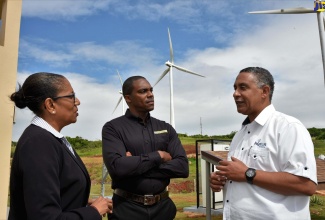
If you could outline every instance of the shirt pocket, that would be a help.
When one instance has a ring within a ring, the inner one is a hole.
[[[168,139],[169,137],[167,133],[161,133],[159,134],[155,134],[155,143],[157,150],[166,151],[167,151],[169,139]]]
[[[248,156],[249,156],[249,164],[254,166],[254,168],[262,168],[269,165],[270,157],[270,150],[267,148],[262,148],[256,147],[251,149]]]

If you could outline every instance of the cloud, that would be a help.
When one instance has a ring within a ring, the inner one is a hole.
[[[147,48],[139,42],[129,41],[118,41],[106,46],[97,44],[90,42],[75,44],[70,44],[69,46],[70,52],[79,57],[80,56],[88,60],[93,61],[103,60],[109,63],[125,65],[137,66],[141,66],[145,63],[149,63],[154,62],[157,56],[152,48]],[[125,56],[126,53],[129,56]]]
[[[25,0],[23,3],[23,16],[30,17],[36,17],[47,20],[67,20],[73,21],[80,17],[88,16],[100,13],[120,14],[125,15],[129,20],[138,19],[150,21],[159,21],[157,20],[168,18],[183,24],[188,23],[196,17],[200,16],[200,9],[196,7],[197,5],[195,1],[167,1],[159,3],[150,1],[127,1],[105,0],[49,0]],[[206,3],[203,7],[207,7]],[[177,15],[182,14],[182,17]]]
[[[58,73],[65,76],[70,82],[77,96],[81,103],[78,107],[79,116],[77,122],[62,129],[62,134],[72,137],[79,136],[93,140],[100,139],[101,129],[105,122],[113,118],[113,114],[112,113],[118,99],[118,92],[119,90],[118,83],[99,83],[96,79],[88,77],[84,75],[73,73]],[[16,123],[13,129],[13,140],[17,140],[23,131],[28,125],[34,115],[27,109],[16,109]],[[22,84],[29,74],[27,73],[19,73],[18,81]]]
[[[90,65],[95,62],[104,62],[107,67],[108,64],[124,66],[124,68],[129,66],[141,68],[145,63],[148,67],[153,63],[157,63],[158,55],[153,49],[145,46],[143,42],[127,41],[117,41],[108,45],[100,45],[93,42],[69,43],[58,43],[44,39],[31,39],[27,38],[20,41],[20,62],[30,62],[30,60],[41,63],[46,63],[51,66],[58,67],[69,67],[74,63],[79,63],[84,66],[86,62]],[[126,53],[129,56],[125,56]]]
[[[262,27],[258,29],[253,29],[239,35],[230,47],[222,49],[213,47],[202,50],[190,50],[186,59],[180,65],[207,76],[206,80],[174,73],[174,81],[179,83],[174,90],[175,98],[176,127],[179,132],[192,134],[199,132],[199,118],[203,117],[203,131],[208,134],[225,134],[239,129],[244,116],[237,113],[232,99],[232,86],[237,73],[242,69],[248,66],[261,66],[269,69],[275,78],[276,88],[273,101],[277,109],[298,118],[308,127],[323,127],[325,123],[321,112],[325,111],[324,96],[324,87],[322,66],[317,29],[317,24],[314,16],[288,16],[280,17],[268,22]]]
[[[233,131],[238,131],[245,116],[237,113],[232,97],[234,80],[240,70],[248,66],[261,66],[270,70],[275,79],[275,90],[273,102],[277,110],[298,118],[308,127],[325,127],[324,113],[325,109],[325,93],[317,24],[315,14],[307,15],[279,15],[275,16],[261,15],[251,15],[253,19],[264,21],[236,29],[237,34],[228,39],[227,45],[220,46],[212,44],[205,48],[199,49],[190,48],[175,60],[176,64],[206,76],[202,78],[174,70],[174,97],[176,129],[179,133],[196,134],[200,133],[200,118],[202,122],[203,134],[215,135],[220,134],[228,134]],[[45,45],[32,43],[26,50],[21,50],[21,56],[26,56],[26,51],[30,54],[28,59],[36,59],[48,64],[63,62],[89,66],[98,62],[103,62],[113,64],[124,64],[128,67],[119,71],[124,79],[131,75],[144,75],[153,84],[166,67],[157,61],[160,57],[159,53],[145,42],[133,41],[118,41],[107,45],[91,42],[65,43],[55,49]],[[95,76],[75,71],[61,71],[70,81],[81,101],[78,122],[63,129],[63,134],[73,137],[77,135],[91,140],[101,139],[101,128],[105,122],[121,114],[121,106],[112,114],[119,97],[120,84],[114,69],[114,76],[109,76],[99,81]],[[168,75],[154,88],[155,100],[155,110],[151,113],[155,117],[169,122],[169,80]],[[19,110],[14,128],[13,141],[17,139],[32,117],[29,112]],[[25,75],[27,71],[18,74],[21,80]]]
[[[128,20],[144,22],[148,24],[155,23],[159,25],[163,22],[167,21],[183,31],[193,34],[207,35],[213,39],[220,45],[226,45],[237,33],[247,29],[253,23],[262,23],[262,20],[254,20],[253,16],[246,16],[248,11],[266,9],[261,7],[269,7],[271,10],[275,4],[271,1],[266,1],[261,4],[255,1],[249,2],[243,0],[233,1],[214,1],[204,0],[200,1],[192,0],[155,1],[145,0],[132,1],[128,0],[122,1],[110,0],[26,0],[23,3],[23,17],[36,17],[44,20],[77,22],[78,20],[87,19],[94,15],[111,15],[114,17],[121,17]],[[283,1],[282,6],[290,4]],[[308,5],[307,2],[300,2],[300,4]]]
[[[68,20],[72,21],[79,17],[84,16],[89,16],[97,13],[109,7],[110,3],[115,1],[105,0],[54,0],[23,0],[23,16],[30,17],[36,17],[47,20]]]
[[[31,59],[36,61],[38,62],[45,63],[52,66],[68,66],[74,59],[75,61],[75,56],[67,51],[63,45],[54,42],[50,42],[42,39],[34,39],[29,41],[21,38],[20,43],[20,51],[19,55],[21,56],[19,58],[23,63],[26,59],[27,61]]]

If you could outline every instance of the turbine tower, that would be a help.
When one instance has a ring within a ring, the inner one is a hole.
[[[121,102],[122,100],[122,116],[125,112],[124,101],[123,92],[122,94],[122,89],[123,83],[120,75],[117,69],[117,73],[119,77],[121,85],[121,90],[119,92],[121,95],[113,112],[113,114]]]
[[[174,58],[172,44],[169,28],[168,29],[169,44],[170,50],[170,62],[169,60],[164,64],[168,67],[162,74],[154,85],[155,86],[169,71],[170,87],[170,124],[175,128],[174,109],[173,90],[173,71],[172,73],[173,67],[174,67],[179,70],[188,73],[202,77],[206,77],[202,75],[201,75],[174,64]]]
[[[298,8],[278,9],[274,10],[258,11],[248,12],[251,14],[299,14],[312,13],[316,13],[317,15],[319,34],[320,38],[320,42],[322,58],[323,67],[324,81],[324,86],[325,84],[325,47],[324,42],[325,44],[324,31],[324,23],[325,23],[323,14],[322,13],[325,9],[325,2],[315,1],[314,4],[314,9],[308,8],[298,7]]]

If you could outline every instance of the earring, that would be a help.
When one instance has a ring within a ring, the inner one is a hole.
[[[55,114],[55,111],[51,112],[54,114]]]

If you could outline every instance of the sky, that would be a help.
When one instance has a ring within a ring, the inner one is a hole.
[[[61,74],[67,77],[80,101],[78,121],[64,128],[61,133],[70,137],[78,136],[90,140],[101,140],[101,129],[106,122],[124,114],[122,104],[114,111],[120,96],[121,84],[116,71],[121,74],[122,81],[133,75],[145,76],[153,86],[166,68],[165,63],[169,58],[168,27],[171,35],[175,64],[205,76],[204,78],[173,69],[174,90],[175,130],[184,134],[223,135],[239,130],[245,117],[237,112],[233,97],[233,85],[236,77],[241,69],[251,66],[258,66],[268,69],[275,78],[275,89],[272,102],[277,110],[297,118],[307,127],[325,128],[325,90],[318,27],[316,14],[280,15],[265,15],[247,14],[251,11],[301,7],[313,8],[313,0],[176,0],[172,1],[162,0],[152,1],[146,0],[23,0],[20,37],[17,83],[23,84],[26,77],[35,72],[51,72]],[[170,123],[170,96],[169,73],[154,87],[155,109],[150,113],[154,117]],[[12,139],[16,142],[33,117],[29,109],[17,109]]]

